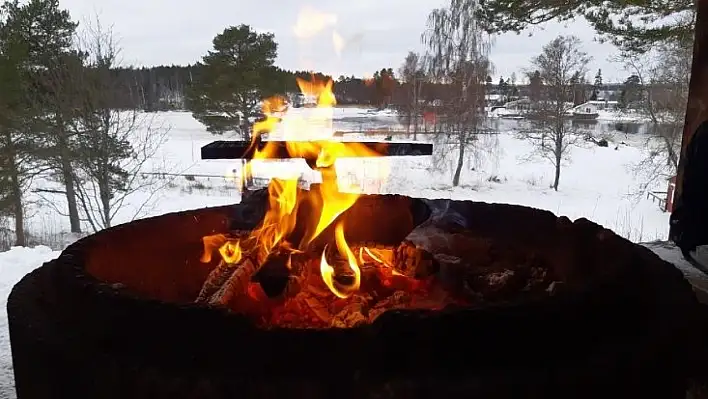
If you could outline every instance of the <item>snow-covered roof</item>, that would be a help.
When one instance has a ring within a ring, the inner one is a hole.
[[[580,105],[589,104],[598,105],[602,105],[609,104],[615,105],[620,103],[618,101],[602,100],[590,100],[585,103]]]

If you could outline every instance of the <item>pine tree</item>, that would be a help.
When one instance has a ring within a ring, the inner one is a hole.
[[[264,98],[282,91],[282,84],[278,78],[278,70],[273,66],[277,53],[277,46],[272,33],[257,33],[249,26],[244,24],[234,27],[229,27],[213,39],[213,50],[203,57],[199,74],[187,92],[187,105],[196,119],[205,124],[208,130],[215,134],[222,134],[229,131],[240,132],[244,140],[249,140],[252,121],[260,115],[259,103]]]
[[[509,95],[514,97],[518,97],[518,88],[516,84],[517,77],[515,72],[512,72],[511,76],[510,77],[507,81],[509,84]]]
[[[41,153],[39,145],[41,138],[37,124],[38,111],[32,101],[34,89],[31,80],[32,65],[35,60],[30,51],[33,42],[28,40],[21,28],[26,25],[23,20],[23,10],[18,1],[4,3],[0,10],[5,16],[5,20],[0,23],[0,164],[0,201],[13,217],[15,224],[15,245],[26,246],[27,240],[24,229],[25,218],[23,193],[30,181],[37,173],[37,155]]]
[[[620,0],[608,1],[586,0],[549,1],[527,0],[482,0],[477,16],[489,33],[520,32],[526,28],[553,20],[560,21],[568,21],[583,16],[596,31],[602,41],[608,41],[617,46],[622,50],[637,53],[645,53],[657,44],[670,42],[677,39],[681,40],[693,37],[696,0],[657,1],[647,0]],[[463,4],[478,0],[462,0]]]
[[[74,183],[74,164],[78,156],[82,142],[69,132],[67,127],[73,123],[73,111],[78,100],[76,83],[70,79],[74,69],[81,67],[78,55],[72,50],[73,40],[77,24],[72,21],[68,11],[60,9],[58,0],[32,0],[21,7],[14,6],[15,26],[21,39],[27,43],[32,67],[29,75],[33,89],[32,105],[38,109],[37,126],[42,129],[43,161],[56,178],[64,185],[71,231],[81,233],[81,226]]]
[[[602,72],[599,68],[595,76],[593,86],[593,93],[591,97],[591,100],[598,100],[599,98],[600,93],[603,89],[603,85]]]
[[[529,96],[532,101],[539,101],[541,97],[541,92],[543,83],[541,77],[539,69],[533,72],[528,74],[529,82]]]
[[[396,82],[392,68],[382,68],[381,70],[374,73],[374,86],[375,90],[374,95],[374,102],[378,107],[383,108],[387,107],[390,103],[394,88],[395,88]]]
[[[634,105],[642,99],[641,84],[641,80],[639,76],[635,74],[633,74],[626,79],[623,83],[621,92],[619,102],[620,107],[625,108]]]
[[[499,93],[502,97],[506,98],[509,94],[509,84],[502,78],[504,77],[500,77],[498,84],[498,87]]]

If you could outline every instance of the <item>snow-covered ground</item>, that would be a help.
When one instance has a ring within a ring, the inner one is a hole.
[[[0,369],[0,399],[9,399],[15,397],[14,384],[8,327],[8,322],[6,310],[8,296],[15,283],[28,273],[48,261],[57,257],[61,253],[44,246],[39,246],[32,248],[15,247],[8,251],[0,253]]]
[[[641,136],[616,132],[608,136],[611,141],[609,147],[600,147],[589,143],[571,150],[570,158],[562,170],[559,192],[550,190],[554,169],[546,160],[527,159],[532,150],[530,144],[509,131],[494,135],[486,135],[479,140],[464,169],[460,186],[452,187],[452,174],[456,159],[456,149],[439,138],[418,134],[418,140],[435,142],[436,157],[402,157],[361,160],[343,160],[337,165],[341,188],[356,184],[366,192],[397,193],[420,197],[461,199],[518,204],[546,209],[571,218],[587,217],[636,242],[643,242],[665,239],[668,231],[668,214],[661,211],[658,205],[645,197],[635,195],[639,190],[640,181],[633,172],[633,167],[646,156]],[[170,126],[168,139],[143,172],[168,172],[176,175],[160,179],[159,190],[143,190],[132,194],[114,220],[115,224],[129,221],[134,218],[156,215],[174,211],[233,203],[240,200],[235,183],[222,177],[241,166],[235,161],[200,161],[200,147],[214,140],[230,138],[213,136],[187,112],[158,113],[155,117]],[[28,229],[36,241],[60,250],[75,237],[66,233],[69,229],[67,218],[58,214],[66,208],[63,196],[49,193],[34,193],[28,189]],[[392,131],[403,131],[394,113],[353,108],[336,108],[334,112],[334,130],[352,132],[344,135],[345,140],[382,140]],[[16,248],[0,254],[0,297],[4,302],[12,287],[24,274],[59,254],[43,246],[32,249]],[[0,398],[13,397],[5,304],[0,312]],[[299,166],[288,165],[287,170],[291,173],[298,168],[307,178],[317,180],[316,175],[306,169],[303,161],[294,163]],[[37,179],[32,189],[57,187],[46,180]],[[265,175],[276,173],[276,169],[261,165],[256,167],[256,173]],[[311,110],[297,109],[291,111],[293,117],[305,118]],[[410,141],[411,137],[396,134],[392,140]],[[666,186],[660,185],[657,190],[665,190]]]
[[[645,157],[641,136],[617,132],[608,136],[613,141],[608,148],[588,144],[571,150],[570,159],[562,169],[559,193],[549,189],[553,174],[553,166],[543,159],[527,159],[533,148],[510,131],[482,138],[464,169],[459,187],[451,187],[453,167],[456,162],[456,151],[454,147],[428,135],[418,134],[418,141],[434,141],[437,156],[431,157],[406,157],[342,160],[338,165],[338,175],[349,183],[358,182],[368,192],[396,193],[426,197],[463,199],[520,204],[546,209],[574,218],[584,216],[613,229],[620,234],[635,241],[659,239],[666,235],[667,215],[660,211],[656,203],[635,195],[639,190],[640,182],[632,168]],[[121,223],[135,218],[198,207],[232,203],[239,199],[235,183],[222,177],[240,168],[240,162],[229,160],[201,161],[200,147],[214,140],[231,138],[211,135],[187,112],[170,112],[156,115],[170,128],[167,140],[144,171],[174,173],[159,183],[157,193],[138,192],[129,196],[123,208],[116,216],[115,222]],[[68,230],[68,219],[57,212],[66,213],[63,195],[40,193],[29,193],[28,228],[38,239],[58,236]],[[350,108],[336,108],[334,114],[334,130],[351,132],[343,135],[343,140],[383,140],[389,132],[376,129],[374,133],[360,132],[359,123],[375,124],[386,129],[402,130],[395,116],[389,113]],[[307,169],[304,162],[293,162],[306,177],[317,179],[317,175]],[[255,172],[268,177],[277,167],[260,164]],[[306,118],[310,109],[293,109],[294,117]],[[411,141],[407,135],[394,135],[392,140]],[[37,180],[35,187],[45,187],[51,183]],[[666,190],[661,184],[656,190]],[[62,238],[59,247],[67,240]]]

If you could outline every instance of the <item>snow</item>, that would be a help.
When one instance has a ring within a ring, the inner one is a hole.
[[[341,190],[354,189],[370,193],[397,193],[420,197],[462,199],[525,205],[549,210],[572,219],[586,217],[635,242],[665,240],[668,230],[668,214],[661,211],[657,204],[643,196],[636,195],[640,184],[632,168],[646,156],[642,134],[626,134],[614,130],[614,122],[629,121],[616,115],[602,114],[603,119],[612,119],[610,123],[599,121],[601,134],[611,142],[609,147],[599,147],[589,142],[572,149],[567,163],[563,166],[559,192],[549,189],[555,171],[547,161],[528,158],[533,148],[509,129],[514,120],[498,124],[499,134],[483,135],[463,170],[460,187],[451,186],[457,153],[454,146],[438,137],[419,134],[416,139],[434,143],[436,157],[400,157],[340,160],[337,164]],[[169,212],[234,203],[240,199],[234,180],[224,177],[240,167],[240,163],[232,160],[200,160],[200,147],[212,141],[233,139],[231,135],[213,136],[187,112],[168,112],[154,115],[158,122],[170,127],[167,140],[143,170],[144,174],[158,172],[172,174],[159,178],[159,190],[142,190],[131,194],[115,217],[114,224]],[[59,250],[76,238],[68,233],[68,219],[61,215],[66,207],[62,195],[32,192],[38,188],[61,188],[55,183],[39,177],[28,192],[27,228],[33,239]],[[344,133],[343,140],[382,140],[391,134],[393,141],[411,141],[413,137],[399,132],[406,130],[392,111],[342,107],[333,109],[333,130]],[[15,248],[0,254],[0,298],[5,301],[11,288],[22,276],[58,254],[47,247]],[[0,398],[13,397],[11,386],[12,379],[5,310],[4,304],[0,327]],[[303,175],[306,180],[317,181],[319,177],[301,161],[255,165],[255,174],[266,177],[280,174]],[[306,120],[316,111],[304,107],[290,110],[292,118]],[[655,190],[666,190],[665,183],[660,183]],[[274,136],[284,133],[276,130]]]
[[[7,305],[7,299],[13,286],[25,275],[44,263],[57,257],[61,253],[44,246],[39,246],[33,248],[15,247],[5,252],[0,252],[0,376],[0,399],[7,399],[15,397],[9,336],[7,315],[6,311]]]
[[[629,111],[613,111],[599,110],[597,119],[601,121],[626,122],[637,122],[648,121],[648,117],[642,113]]]

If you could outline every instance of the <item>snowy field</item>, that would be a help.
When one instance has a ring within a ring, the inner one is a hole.
[[[633,172],[635,165],[644,158],[643,137],[618,133],[609,136],[610,147],[599,147],[590,143],[574,148],[561,174],[560,189],[556,192],[549,188],[554,172],[552,165],[542,160],[527,159],[533,148],[510,131],[494,135],[487,135],[478,141],[463,171],[460,186],[452,188],[452,176],[457,154],[455,148],[440,139],[419,135],[417,140],[435,142],[436,157],[409,157],[383,158],[368,160],[343,160],[338,166],[341,187],[357,186],[365,192],[396,193],[420,197],[462,199],[525,205],[549,210],[572,219],[586,217],[635,242],[644,242],[665,239],[668,231],[668,214],[661,211],[659,205],[638,194],[640,182]],[[157,186],[132,194],[117,214],[114,224],[127,222],[135,218],[158,215],[168,212],[233,203],[240,200],[235,183],[223,176],[240,166],[235,161],[203,161],[199,159],[200,147],[214,140],[231,138],[212,136],[189,113],[173,112],[155,115],[159,122],[170,128],[167,139],[150,163],[145,165],[144,173],[169,173],[175,176],[159,177]],[[10,289],[23,275],[58,255],[60,250],[75,238],[68,234],[68,219],[57,212],[66,208],[62,195],[32,192],[37,189],[58,188],[56,184],[38,178],[28,194],[28,229],[35,242],[46,245],[33,248],[15,248],[0,254],[0,297],[3,303],[0,313],[0,399],[14,397],[5,304]],[[354,132],[342,135],[345,140],[382,140],[392,131],[404,130],[392,113],[352,108],[337,108],[334,117],[334,130]],[[261,165],[256,167],[256,174],[267,176],[277,172],[276,168]],[[317,180],[301,161],[297,167],[307,179]],[[411,141],[410,136],[393,134],[393,141]],[[311,110],[298,109],[292,113],[304,115]],[[659,185],[656,190],[666,190],[665,185]],[[362,132],[376,130],[372,135]],[[296,170],[289,164],[288,171]]]

